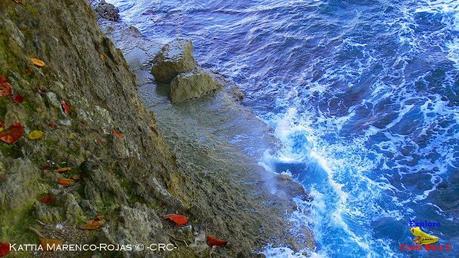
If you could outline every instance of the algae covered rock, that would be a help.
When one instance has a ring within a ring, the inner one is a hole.
[[[170,96],[173,103],[178,103],[195,98],[198,98],[213,92],[221,88],[221,85],[212,74],[199,69],[191,72],[186,73],[182,73],[176,76],[171,83],[170,88]]]
[[[179,39],[173,41],[162,48],[159,54],[155,57],[152,69],[151,71],[156,81],[164,83],[168,83],[180,73],[192,71],[196,67],[196,63],[193,56],[193,49],[192,42],[187,40]]]

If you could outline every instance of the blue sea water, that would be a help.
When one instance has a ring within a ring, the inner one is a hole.
[[[246,96],[244,103],[273,128],[283,147],[277,150],[266,150],[261,162],[266,168],[279,173],[288,173],[301,182],[314,198],[312,204],[297,200],[299,209],[289,217],[300,228],[306,226],[313,228],[317,243],[316,250],[293,251],[285,247],[267,246],[264,252],[268,257],[300,257],[307,255],[322,257],[456,257],[459,252],[459,6],[458,0],[291,0],[285,1],[263,0],[244,1],[142,0],[109,0],[121,9],[124,21],[139,28],[147,37],[162,38],[166,42],[178,36],[193,39],[197,60],[205,67],[226,75],[240,85]],[[427,232],[440,237],[440,244],[452,244],[452,252],[400,251],[400,243],[413,244],[408,225],[410,220],[440,222],[440,227],[426,228]],[[302,234],[300,230],[291,234]]]

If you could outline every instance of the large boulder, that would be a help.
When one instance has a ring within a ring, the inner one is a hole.
[[[173,103],[178,103],[195,98],[198,98],[213,92],[221,88],[221,84],[215,77],[215,76],[201,69],[197,69],[190,72],[178,74],[172,81],[170,85],[170,97]]]
[[[105,2],[105,0],[101,0],[97,5],[95,9],[95,10],[99,17],[109,20],[114,21],[119,21],[120,17],[119,13],[119,9],[117,8],[112,4]]]
[[[155,57],[152,69],[152,73],[156,81],[164,83],[169,83],[180,73],[192,71],[196,67],[196,63],[193,56],[193,49],[192,42],[187,40],[179,39],[173,41],[162,48],[159,54]]]

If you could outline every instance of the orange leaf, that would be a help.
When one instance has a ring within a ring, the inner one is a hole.
[[[178,226],[183,226],[187,224],[188,222],[188,217],[187,217],[183,215],[175,214],[169,214],[165,216],[166,219],[174,223]]]
[[[11,84],[10,84],[5,76],[0,75],[0,97],[4,96],[8,96],[12,95],[12,88]]]
[[[57,249],[58,247],[59,246],[63,244],[63,241],[59,239],[54,239],[40,238],[39,240],[40,244],[42,247],[44,251],[53,251]]]
[[[33,64],[37,67],[41,68],[47,65],[45,63],[43,60],[36,58],[31,58],[31,60],[32,64]]]
[[[71,107],[70,106],[67,102],[66,104],[66,101],[62,100],[61,102],[61,106],[62,110],[64,113],[65,114],[69,114],[70,112]]]
[[[6,242],[0,242],[0,257],[3,257],[9,254],[10,252],[10,243]]]
[[[47,194],[43,196],[38,200],[42,203],[47,204],[47,205],[54,204],[56,200],[55,196],[51,194]]]
[[[57,181],[58,184],[66,187],[72,185],[74,182],[74,180],[65,178],[59,178]]]
[[[116,130],[112,130],[112,135],[117,138],[119,139],[123,139],[124,138],[124,134],[121,132]]]
[[[65,167],[56,169],[55,168],[55,172],[60,173],[64,173],[72,170],[72,168],[70,167]]]
[[[215,246],[222,247],[224,246],[229,242],[224,240],[219,239],[214,236],[209,235],[208,237],[207,235],[207,244],[211,247]]]
[[[86,230],[95,230],[99,229],[104,225],[105,221],[101,216],[96,216],[96,218],[92,220],[87,221],[86,224],[80,226],[81,229]]]
[[[23,136],[24,132],[24,128],[21,124],[17,123],[15,123],[7,129],[1,132],[0,133],[0,141],[1,141],[8,144],[13,144],[15,143]]]

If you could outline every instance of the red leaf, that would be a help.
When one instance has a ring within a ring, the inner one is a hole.
[[[0,242],[0,257],[3,257],[9,254],[10,252],[10,243],[6,242]]]
[[[70,105],[63,100],[61,102],[61,106],[62,110],[65,114],[69,114],[70,113],[70,109],[71,109]]]
[[[47,194],[45,195],[40,198],[39,199],[40,202],[48,205],[53,204],[56,200],[55,196],[51,194]]]
[[[3,96],[8,96],[12,95],[12,87],[5,76],[1,76],[0,74],[0,97]]]
[[[0,141],[4,142],[8,144],[13,144],[15,143],[23,136],[24,132],[24,128],[21,124],[17,123],[15,123],[7,129],[1,132],[0,133]]]
[[[174,223],[178,226],[183,226],[187,224],[188,222],[188,218],[186,216],[177,214],[169,214],[165,216],[166,219]]]
[[[224,246],[229,242],[224,240],[219,239],[214,236],[209,235],[208,237],[207,235],[207,244],[211,247],[215,246],[222,247]]]
[[[14,95],[12,98],[13,102],[18,103],[16,104],[20,104],[24,101],[24,97],[20,95]]]

